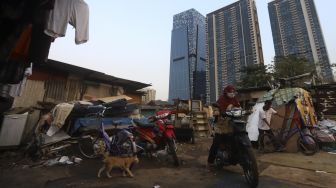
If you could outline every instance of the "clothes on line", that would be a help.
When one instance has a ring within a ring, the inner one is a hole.
[[[54,9],[50,11],[49,18],[46,25],[44,32],[48,35],[54,38],[60,37],[64,37],[66,32],[68,22],[69,23],[76,28],[75,36],[75,44],[81,44],[87,42],[89,38],[89,8],[87,4],[86,4],[84,0],[55,0]]]

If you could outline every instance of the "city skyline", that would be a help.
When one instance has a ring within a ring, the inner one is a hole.
[[[150,0],[143,2],[137,2],[126,0],[122,2],[101,1],[85,0],[90,8],[90,38],[88,43],[80,45],[74,45],[74,31],[72,27],[68,27],[66,37],[56,39],[51,48],[49,58],[92,69],[108,74],[119,77],[153,84],[153,88],[157,90],[157,99],[168,100],[169,69],[171,38],[171,34],[173,15],[191,8],[194,8],[204,15],[235,2],[234,0],[216,0],[208,2],[191,0],[179,1],[180,0],[164,1],[158,1]],[[336,12],[332,10],[336,5],[336,1],[331,0],[315,1],[331,63],[336,63],[336,27],[332,24],[336,18]],[[272,61],[275,54],[273,44],[272,35],[267,6],[268,0],[256,0],[265,64],[269,64]]]

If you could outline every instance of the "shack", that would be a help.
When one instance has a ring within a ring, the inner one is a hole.
[[[25,126],[22,135],[23,140],[30,136],[29,134],[37,123],[40,117],[44,112],[48,112],[57,104],[65,102],[99,98],[122,95],[126,95],[133,98],[128,102],[140,104],[141,102],[141,98],[144,93],[137,90],[150,86],[150,84],[148,84],[116,77],[92,70],[49,59],[47,63],[41,64],[37,64],[33,69],[32,75],[28,77],[25,87],[23,88],[21,96],[15,97],[13,102],[12,109],[27,109],[24,111],[29,111]]]
[[[319,116],[323,115],[325,119],[331,119],[336,120],[336,83],[331,83],[333,84],[328,84],[312,86],[310,89],[310,91],[312,95],[316,111],[319,112],[318,115]]]

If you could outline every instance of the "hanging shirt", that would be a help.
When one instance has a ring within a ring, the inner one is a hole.
[[[278,113],[272,108],[271,108],[266,111],[264,109],[260,109],[259,112],[259,124],[258,128],[262,130],[269,130],[270,128],[263,119],[267,119],[266,120],[270,125],[272,115]]]
[[[81,44],[87,42],[89,38],[89,8],[87,4],[82,0],[55,0],[54,9],[50,11],[49,17],[46,26],[44,33],[54,38],[60,37],[64,37],[66,32],[67,26],[68,22],[69,23],[76,28],[75,37],[75,44]]]

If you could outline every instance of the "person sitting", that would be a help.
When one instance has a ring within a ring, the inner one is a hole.
[[[214,107],[218,107],[219,109],[220,114],[235,107],[240,107],[240,104],[236,96],[236,91],[234,87],[235,86],[229,85],[224,88],[223,93],[219,98],[215,104],[213,104]],[[208,162],[208,167],[213,167],[214,165],[214,161],[217,154],[218,149],[221,142],[227,140],[227,135],[220,130],[222,129],[215,128],[215,133],[212,144],[209,151]],[[218,115],[215,119],[215,123],[218,122]]]

